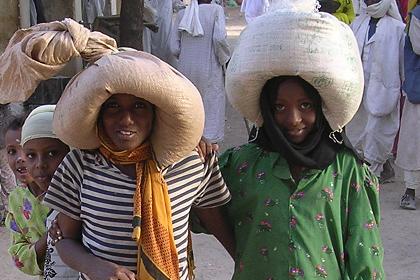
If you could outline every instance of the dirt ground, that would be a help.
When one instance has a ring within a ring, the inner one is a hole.
[[[420,234],[420,217],[417,211],[409,211],[400,209],[398,205],[403,188],[401,173],[397,168],[394,182],[386,184],[381,188],[382,235],[385,251],[385,271],[389,280],[420,280],[420,245],[417,234]],[[196,280],[229,280],[233,270],[233,262],[221,246],[212,236],[194,235],[193,238],[196,262]],[[245,124],[242,118],[227,103],[225,134],[225,140],[221,145],[222,150],[227,148],[245,143],[247,136]],[[4,228],[0,228],[0,260],[0,279],[9,280],[20,280],[35,279],[22,274],[14,268],[7,253],[7,246],[10,238]],[[244,19],[240,16],[238,8],[226,9],[228,37],[233,47],[237,38],[244,25]]]

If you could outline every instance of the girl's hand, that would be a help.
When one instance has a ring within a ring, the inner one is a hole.
[[[48,233],[52,240],[51,245],[55,246],[55,245],[58,241],[62,240],[62,233],[60,229],[58,224],[57,219],[54,219],[51,224],[50,229],[49,227]]]
[[[216,143],[211,143],[204,137],[202,137],[196,149],[200,157],[203,161],[213,152],[218,152],[219,148],[218,144]]]
[[[88,275],[91,280],[136,280],[136,275],[131,271],[126,268],[111,262],[103,260],[99,260],[96,263],[92,264],[93,271]]]

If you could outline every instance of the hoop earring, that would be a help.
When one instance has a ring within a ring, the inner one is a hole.
[[[343,129],[342,128],[338,128],[340,129],[330,132],[329,137],[333,142],[339,144],[343,144],[343,140],[344,141],[342,137],[340,135],[341,139],[342,140],[338,140],[335,134],[336,132],[338,133],[342,133]]]
[[[260,128],[258,127],[256,127],[256,132],[254,137],[247,142],[251,143],[254,142],[257,138],[258,137]]]

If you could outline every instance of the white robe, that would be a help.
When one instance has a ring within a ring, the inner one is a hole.
[[[370,18],[367,14],[363,14],[355,19],[352,25],[352,28],[358,43],[363,63],[365,83],[363,101],[358,111],[352,121],[347,125],[346,130],[347,136],[356,149],[363,154],[366,159],[371,165],[371,169],[378,177],[382,170],[382,166],[386,160],[390,158],[393,145],[399,126],[399,103],[401,87],[401,83],[403,79],[403,69],[404,25],[403,23],[387,15],[379,20],[375,34],[368,41],[367,36],[369,28],[369,22]]]
[[[257,17],[267,12],[270,5],[269,0],[243,0],[240,11],[245,14],[245,18],[248,24],[252,21]]]
[[[183,16],[183,10],[178,13],[177,17],[172,29],[171,50],[174,56],[179,57],[177,69],[182,73],[198,88],[203,100],[205,111],[205,123],[204,136],[212,142],[218,142],[224,139],[225,109],[225,93],[223,68],[230,57],[230,53],[226,38],[225,19],[223,8],[216,4],[199,4],[199,18],[204,32],[204,36],[194,37],[187,32],[178,30],[179,23]]]
[[[156,23],[159,29],[156,33],[153,32],[147,28],[144,29],[143,40],[144,51],[148,52],[156,56],[162,60],[174,66],[173,58],[170,52],[169,44],[172,25],[172,19],[173,13],[172,0],[148,0],[150,4],[156,11]]]

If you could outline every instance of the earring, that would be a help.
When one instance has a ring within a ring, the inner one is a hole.
[[[343,143],[343,139],[341,135],[340,136],[341,140],[338,140],[335,134],[336,132],[340,134],[341,134],[343,130],[342,128],[338,128],[340,129],[330,132],[329,137],[334,143],[341,144]]]

